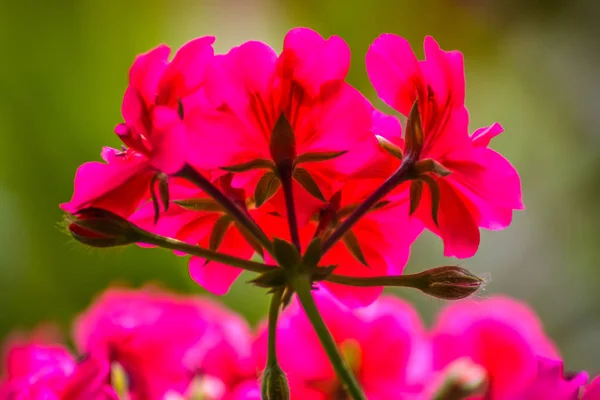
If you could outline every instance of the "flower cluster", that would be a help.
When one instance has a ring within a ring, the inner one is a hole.
[[[4,375],[0,384],[0,398],[10,400],[65,399],[72,400],[161,399],[254,400],[260,398],[258,378],[267,360],[267,341],[266,326],[261,325],[253,333],[242,318],[204,298],[175,296],[155,289],[134,290],[110,289],[75,321],[73,337],[79,357],[75,358],[67,348],[39,334],[26,338],[12,338],[6,345],[3,365]],[[441,312],[432,329],[426,329],[415,311],[408,303],[392,297],[383,297],[370,306],[359,310],[348,309],[325,292],[317,294],[317,304],[334,337],[336,344],[362,384],[368,399],[456,399],[465,397],[498,400],[507,399],[600,400],[600,379],[588,383],[587,373],[564,374],[561,360],[537,318],[527,306],[512,299],[499,297],[478,302],[468,301],[454,303]],[[284,371],[288,373],[292,399],[317,400],[345,398],[342,386],[331,367],[303,311],[294,300],[282,314],[278,331],[279,360]]]
[[[110,246],[135,242],[170,247],[156,238],[164,237],[212,251],[199,254],[180,248],[174,249],[191,256],[189,267],[192,278],[207,290],[223,295],[242,270],[228,261],[214,259],[215,251],[247,260],[257,253],[270,265],[283,266],[274,254],[272,242],[276,237],[293,244],[302,256],[316,239],[322,248],[311,266],[304,266],[312,278],[349,306],[364,306],[378,298],[382,285],[352,288],[328,278],[332,271],[345,277],[364,278],[401,275],[411,246],[425,227],[442,237],[446,256],[471,257],[479,246],[479,228],[500,229],[510,225],[513,210],[522,209],[520,181],[515,169],[501,155],[488,148],[491,139],[503,131],[497,123],[469,134],[462,53],[442,50],[430,36],[425,40],[425,60],[418,60],[405,39],[386,33],[373,42],[365,57],[368,74],[379,96],[407,119],[403,134],[399,118],[376,110],[360,92],[345,81],[350,63],[350,49],[339,36],[325,39],[311,29],[297,28],[286,34],[281,54],[262,42],[248,41],[222,55],[214,55],[212,37],[203,37],[187,43],[169,60],[169,48],[162,45],[138,57],[131,68],[122,107],[123,120],[114,130],[123,143],[122,149],[104,148],[101,162],[84,163],[76,173],[73,198],[60,206],[70,214],[71,230],[76,239],[93,246]],[[88,221],[106,214],[123,218],[149,234],[142,237],[122,235],[117,229]],[[272,287],[276,279],[261,279]]]
[[[380,98],[406,118],[404,128],[398,116],[381,113],[346,80],[350,62],[350,48],[339,36],[324,38],[310,29],[296,28],[287,33],[280,54],[264,43],[251,41],[216,56],[213,37],[198,38],[186,44],[169,60],[170,49],[162,45],[138,57],[132,65],[122,107],[123,120],[114,131],[123,143],[122,149],[104,148],[101,162],[84,163],[77,172],[72,200],[61,205],[72,237],[89,246],[104,247],[133,244],[166,248],[190,257],[188,271],[197,284],[216,294],[224,294],[244,269],[260,274],[251,282],[272,294],[267,332],[268,342],[261,395],[268,400],[289,398],[289,388],[276,353],[280,353],[295,397],[343,398],[345,389],[353,399],[366,399],[352,372],[356,373],[371,398],[387,398],[405,389],[425,393],[417,379],[420,372],[447,382],[447,364],[462,357],[472,357],[471,369],[479,374],[492,396],[504,396],[502,390],[528,390],[538,370],[563,379],[553,366],[537,359],[543,352],[514,347],[519,369],[511,369],[485,352],[496,339],[492,331],[474,332],[465,321],[464,332],[444,331],[441,323],[436,339],[457,342],[443,345],[434,357],[421,354],[419,367],[408,367],[413,350],[437,345],[437,340],[424,339],[416,318],[404,306],[387,299],[351,318],[335,301],[351,308],[367,306],[376,300],[385,286],[413,287],[438,298],[453,300],[467,297],[477,291],[484,281],[461,266],[442,266],[411,275],[402,274],[412,244],[425,228],[442,237],[445,256],[471,257],[479,247],[480,228],[501,229],[510,225],[513,211],[523,208],[519,175],[506,159],[489,148],[490,140],[504,130],[496,123],[469,133],[462,53],[442,50],[432,38],[425,38],[425,60],[418,60],[405,39],[387,33],[376,39],[366,53],[366,71]],[[211,369],[229,359],[221,354],[211,363],[203,359],[222,346],[212,343],[198,350],[192,342],[218,330],[203,316],[199,325],[182,327],[199,309],[193,305],[164,314],[162,306],[131,302],[132,309],[142,307],[144,318],[120,323],[120,306],[111,313],[111,298],[79,322],[75,342],[88,357],[84,363],[71,364],[57,380],[61,398],[69,396],[73,379],[93,368],[114,371],[113,362],[126,370],[131,397],[147,399],[164,397],[168,391],[183,393],[193,380],[213,382],[215,378],[229,389],[244,374],[227,377]],[[304,312],[332,365],[324,365],[319,348],[312,351],[300,308]],[[304,342],[307,353],[295,362],[286,353]],[[315,302],[313,291],[319,287],[337,300]],[[389,365],[383,361],[385,345],[398,351]],[[382,334],[390,323],[402,338]],[[339,315],[348,315],[349,326],[338,328]],[[99,379],[97,391],[106,397],[105,379]],[[277,326],[280,310],[291,304],[281,323]],[[166,324],[176,330],[155,329],[154,324]],[[279,346],[275,340],[279,329],[285,330]],[[175,341],[182,347],[157,346]],[[458,343],[467,336],[471,347]]]

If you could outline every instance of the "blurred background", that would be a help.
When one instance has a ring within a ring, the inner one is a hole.
[[[188,277],[185,260],[165,251],[134,248],[103,251],[90,250],[74,242],[57,228],[62,215],[57,205],[71,198],[73,173],[82,162],[98,159],[102,145],[119,146],[113,127],[121,121],[120,106],[130,64],[136,55],[164,42],[174,48],[195,37],[208,34],[217,36],[217,52],[250,39],[264,40],[279,51],[286,31],[295,26],[310,26],[325,36],[336,34],[345,38],[353,50],[353,60],[349,80],[379,106],[364,69],[364,55],[370,43],[382,32],[395,32],[409,39],[420,56],[423,36],[433,35],[444,49],[460,49],[466,57],[467,99],[473,129],[499,120],[507,131],[492,143],[521,171],[527,211],[516,213],[512,227],[502,232],[483,232],[480,253],[460,264],[480,274],[489,273],[491,280],[482,296],[504,293],[531,303],[562,351],[568,370],[588,369],[591,373],[600,373],[600,267],[600,211],[597,200],[600,190],[600,114],[599,35],[600,3],[592,0],[425,0],[421,1],[393,0],[255,0],[135,1],[63,0],[59,2],[0,1],[0,37],[4,60],[0,65],[0,339],[13,329],[30,329],[41,321],[56,321],[68,332],[70,319],[88,305],[94,296],[113,283],[137,287],[150,281],[182,292],[203,293]],[[267,299],[263,292],[249,287],[244,276],[222,300],[255,323],[265,315]],[[412,272],[455,261],[443,259],[441,241],[427,233],[416,243],[407,271]],[[408,290],[393,292],[415,303],[429,323],[445,303]]]

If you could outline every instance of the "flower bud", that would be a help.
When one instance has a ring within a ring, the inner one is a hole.
[[[468,297],[478,291],[484,283],[484,280],[476,276],[466,269],[458,266],[443,266],[424,271],[418,274],[419,282],[416,287],[425,293],[438,298],[449,300],[456,300]]]
[[[262,381],[262,400],[290,400],[290,395],[288,382],[284,372],[278,364],[267,366],[267,367],[263,374]]]
[[[142,237],[141,231],[134,225],[125,219],[107,210],[96,208],[85,208],[73,214],[66,215],[66,220],[71,235],[78,241],[89,246],[96,247],[111,247],[130,244],[141,241]]]

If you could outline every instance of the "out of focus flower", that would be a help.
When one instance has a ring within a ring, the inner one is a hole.
[[[539,379],[546,386],[552,384],[559,385],[559,380],[563,379],[559,369],[544,359],[559,359],[557,352],[551,341],[545,334],[538,318],[527,306],[515,300],[499,297],[481,301],[467,300],[453,303],[440,314],[432,331],[432,339],[434,366],[435,370],[442,370],[454,360],[466,357],[486,369],[489,386],[489,399],[513,399],[529,390],[536,390],[532,385]]]
[[[419,393],[423,379],[430,370],[430,355],[423,326],[413,308],[397,298],[385,297],[367,308],[351,311],[323,291],[315,296],[319,310],[342,354],[363,388],[368,399],[402,399],[404,394]],[[279,363],[288,376],[292,399],[321,400],[343,398],[344,391],[307,317],[297,303],[293,302],[282,314],[277,328],[277,352]],[[266,360],[267,338],[266,332],[262,331],[255,344],[255,351],[259,369],[264,367]]]
[[[112,389],[108,381],[100,378],[103,373],[108,373],[109,365],[93,359],[87,359],[77,362],[67,349],[60,345],[47,343],[45,340],[33,339],[10,341],[6,344],[3,365],[3,377],[0,383],[0,399],[9,400],[117,400],[116,394]]]
[[[205,69],[213,55],[213,37],[203,37],[189,42],[176,53],[172,61],[168,61],[170,49],[163,45],[137,57],[130,71],[129,84],[124,96],[122,112],[125,123],[117,125],[115,132],[127,147],[122,150],[103,148],[102,156],[105,162],[91,162],[83,164],[76,173],[72,201],[60,205],[64,210],[73,213],[85,207],[103,208],[127,218],[137,207],[142,199],[147,198],[154,185],[166,180],[166,175],[178,172],[187,160],[188,114],[194,109],[202,106]]]
[[[75,323],[75,342],[80,352],[121,367],[125,373],[130,397],[134,400],[162,399],[167,393],[185,394],[194,380],[198,380],[212,393],[220,387],[229,388],[254,373],[250,359],[250,335],[248,325],[236,315],[207,300],[179,297],[151,290],[135,291],[113,289],[106,292]]]
[[[471,256],[477,251],[480,236],[478,227],[501,230],[510,224],[513,210],[523,208],[519,176],[510,163],[503,157],[488,147],[490,140],[503,131],[499,124],[479,129],[469,137],[467,111],[464,105],[465,87],[463,56],[459,51],[443,52],[433,38],[427,37],[424,44],[426,60],[418,61],[406,39],[392,34],[382,34],[370,47],[366,60],[369,77],[380,97],[399,112],[409,117],[407,136],[403,141],[400,132],[384,138],[399,149],[395,157],[388,156],[387,160],[392,166],[401,164],[397,157],[408,159],[416,164],[414,180],[400,186],[404,191],[410,191],[415,215],[425,223],[428,228],[442,237],[445,247],[445,254],[462,258]],[[435,169],[446,171],[440,175]],[[410,111],[416,101],[418,106]],[[380,168],[387,170],[391,167]]]

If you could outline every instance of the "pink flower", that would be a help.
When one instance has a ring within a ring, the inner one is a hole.
[[[196,166],[205,169],[235,166],[242,170],[234,179],[234,185],[254,189],[257,182],[269,172],[269,168],[290,169],[295,183],[294,191],[307,191],[322,200],[332,195],[337,182],[359,167],[343,159],[352,160],[350,152],[357,151],[364,142],[369,142],[370,106],[365,98],[345,81],[349,66],[350,50],[344,41],[335,35],[326,40],[308,28],[298,28],[290,31],[285,37],[282,54],[278,56],[273,49],[261,42],[246,42],[223,56],[216,56],[207,73],[205,94],[215,109],[211,112],[199,112],[195,114],[194,159],[189,160]],[[256,160],[261,161],[241,168],[242,164]],[[285,216],[285,208],[279,213]],[[311,213],[300,209],[299,213]],[[297,201],[300,208],[304,205]]]
[[[103,370],[106,374],[108,370],[108,364],[102,364],[90,358],[77,363],[69,351],[59,344],[49,344],[43,340],[33,339],[10,341],[6,347],[4,366],[4,376],[0,384],[0,398],[15,400],[79,400],[83,399],[96,400],[118,400],[107,380],[99,379]]]
[[[422,185],[415,181],[401,185],[407,192],[410,185],[422,194],[415,215],[425,223],[428,228],[443,238],[446,256],[471,257],[478,248],[480,236],[478,227],[501,230],[510,224],[513,210],[523,208],[519,175],[507,160],[488,147],[490,139],[503,131],[499,124],[477,130],[471,137],[468,133],[468,114],[464,105],[465,91],[464,70],[462,53],[455,51],[443,52],[433,38],[427,37],[424,44],[426,60],[418,61],[406,39],[390,34],[385,34],[377,38],[368,51],[366,61],[368,74],[380,97],[402,114],[408,115],[413,104],[417,100],[423,131],[422,143],[414,149],[409,149],[399,136],[393,142],[403,150],[405,157],[413,157],[417,160],[433,159],[452,173],[445,177],[429,175],[439,186],[439,208],[436,225],[432,217],[431,203],[432,195],[428,185],[419,191],[417,186]],[[398,164],[398,160],[388,157],[389,162]]]
[[[113,289],[106,292],[88,311],[78,318],[75,325],[75,343],[80,351],[92,357],[121,365],[128,377],[131,399],[161,399],[168,393],[185,393],[194,377],[216,380],[228,388],[254,372],[250,360],[250,334],[246,323],[237,316],[206,300],[178,297],[150,290],[140,291],[117,290]]]
[[[417,315],[409,305],[395,298],[385,296],[372,305],[363,309],[351,311],[325,293],[316,293],[317,305],[340,350],[359,381],[370,400],[382,400],[403,398],[404,393],[417,393],[421,388],[421,382],[430,368],[429,351],[423,327]],[[292,399],[313,400],[339,398],[343,390],[311,325],[299,305],[295,301],[281,314],[277,331],[277,353],[278,359],[289,380]],[[255,344],[255,353],[259,368],[263,370],[266,361],[267,335],[263,328]]]
[[[485,368],[490,382],[489,394],[491,399],[511,399],[528,389],[537,376],[539,367],[541,375],[548,374],[545,370],[547,364],[539,364],[539,357],[554,359],[558,358],[554,345],[545,334],[539,320],[531,310],[523,304],[507,298],[498,297],[483,301],[461,301],[453,303],[440,314],[432,331],[433,352],[435,369],[440,370],[456,359],[466,357]]]
[[[203,37],[189,42],[178,51],[172,61],[168,61],[170,49],[163,45],[137,57],[130,71],[129,84],[124,97],[122,111],[125,122],[116,127],[115,132],[128,148],[121,151],[106,147],[101,154],[106,163],[96,162],[85,163],[78,169],[75,179],[75,190],[71,201],[60,206],[65,210],[73,213],[85,207],[105,208],[127,218],[137,207],[143,198],[147,198],[152,180],[159,173],[174,174],[182,168],[187,158],[188,114],[203,104],[204,71],[213,55],[213,37]]]

